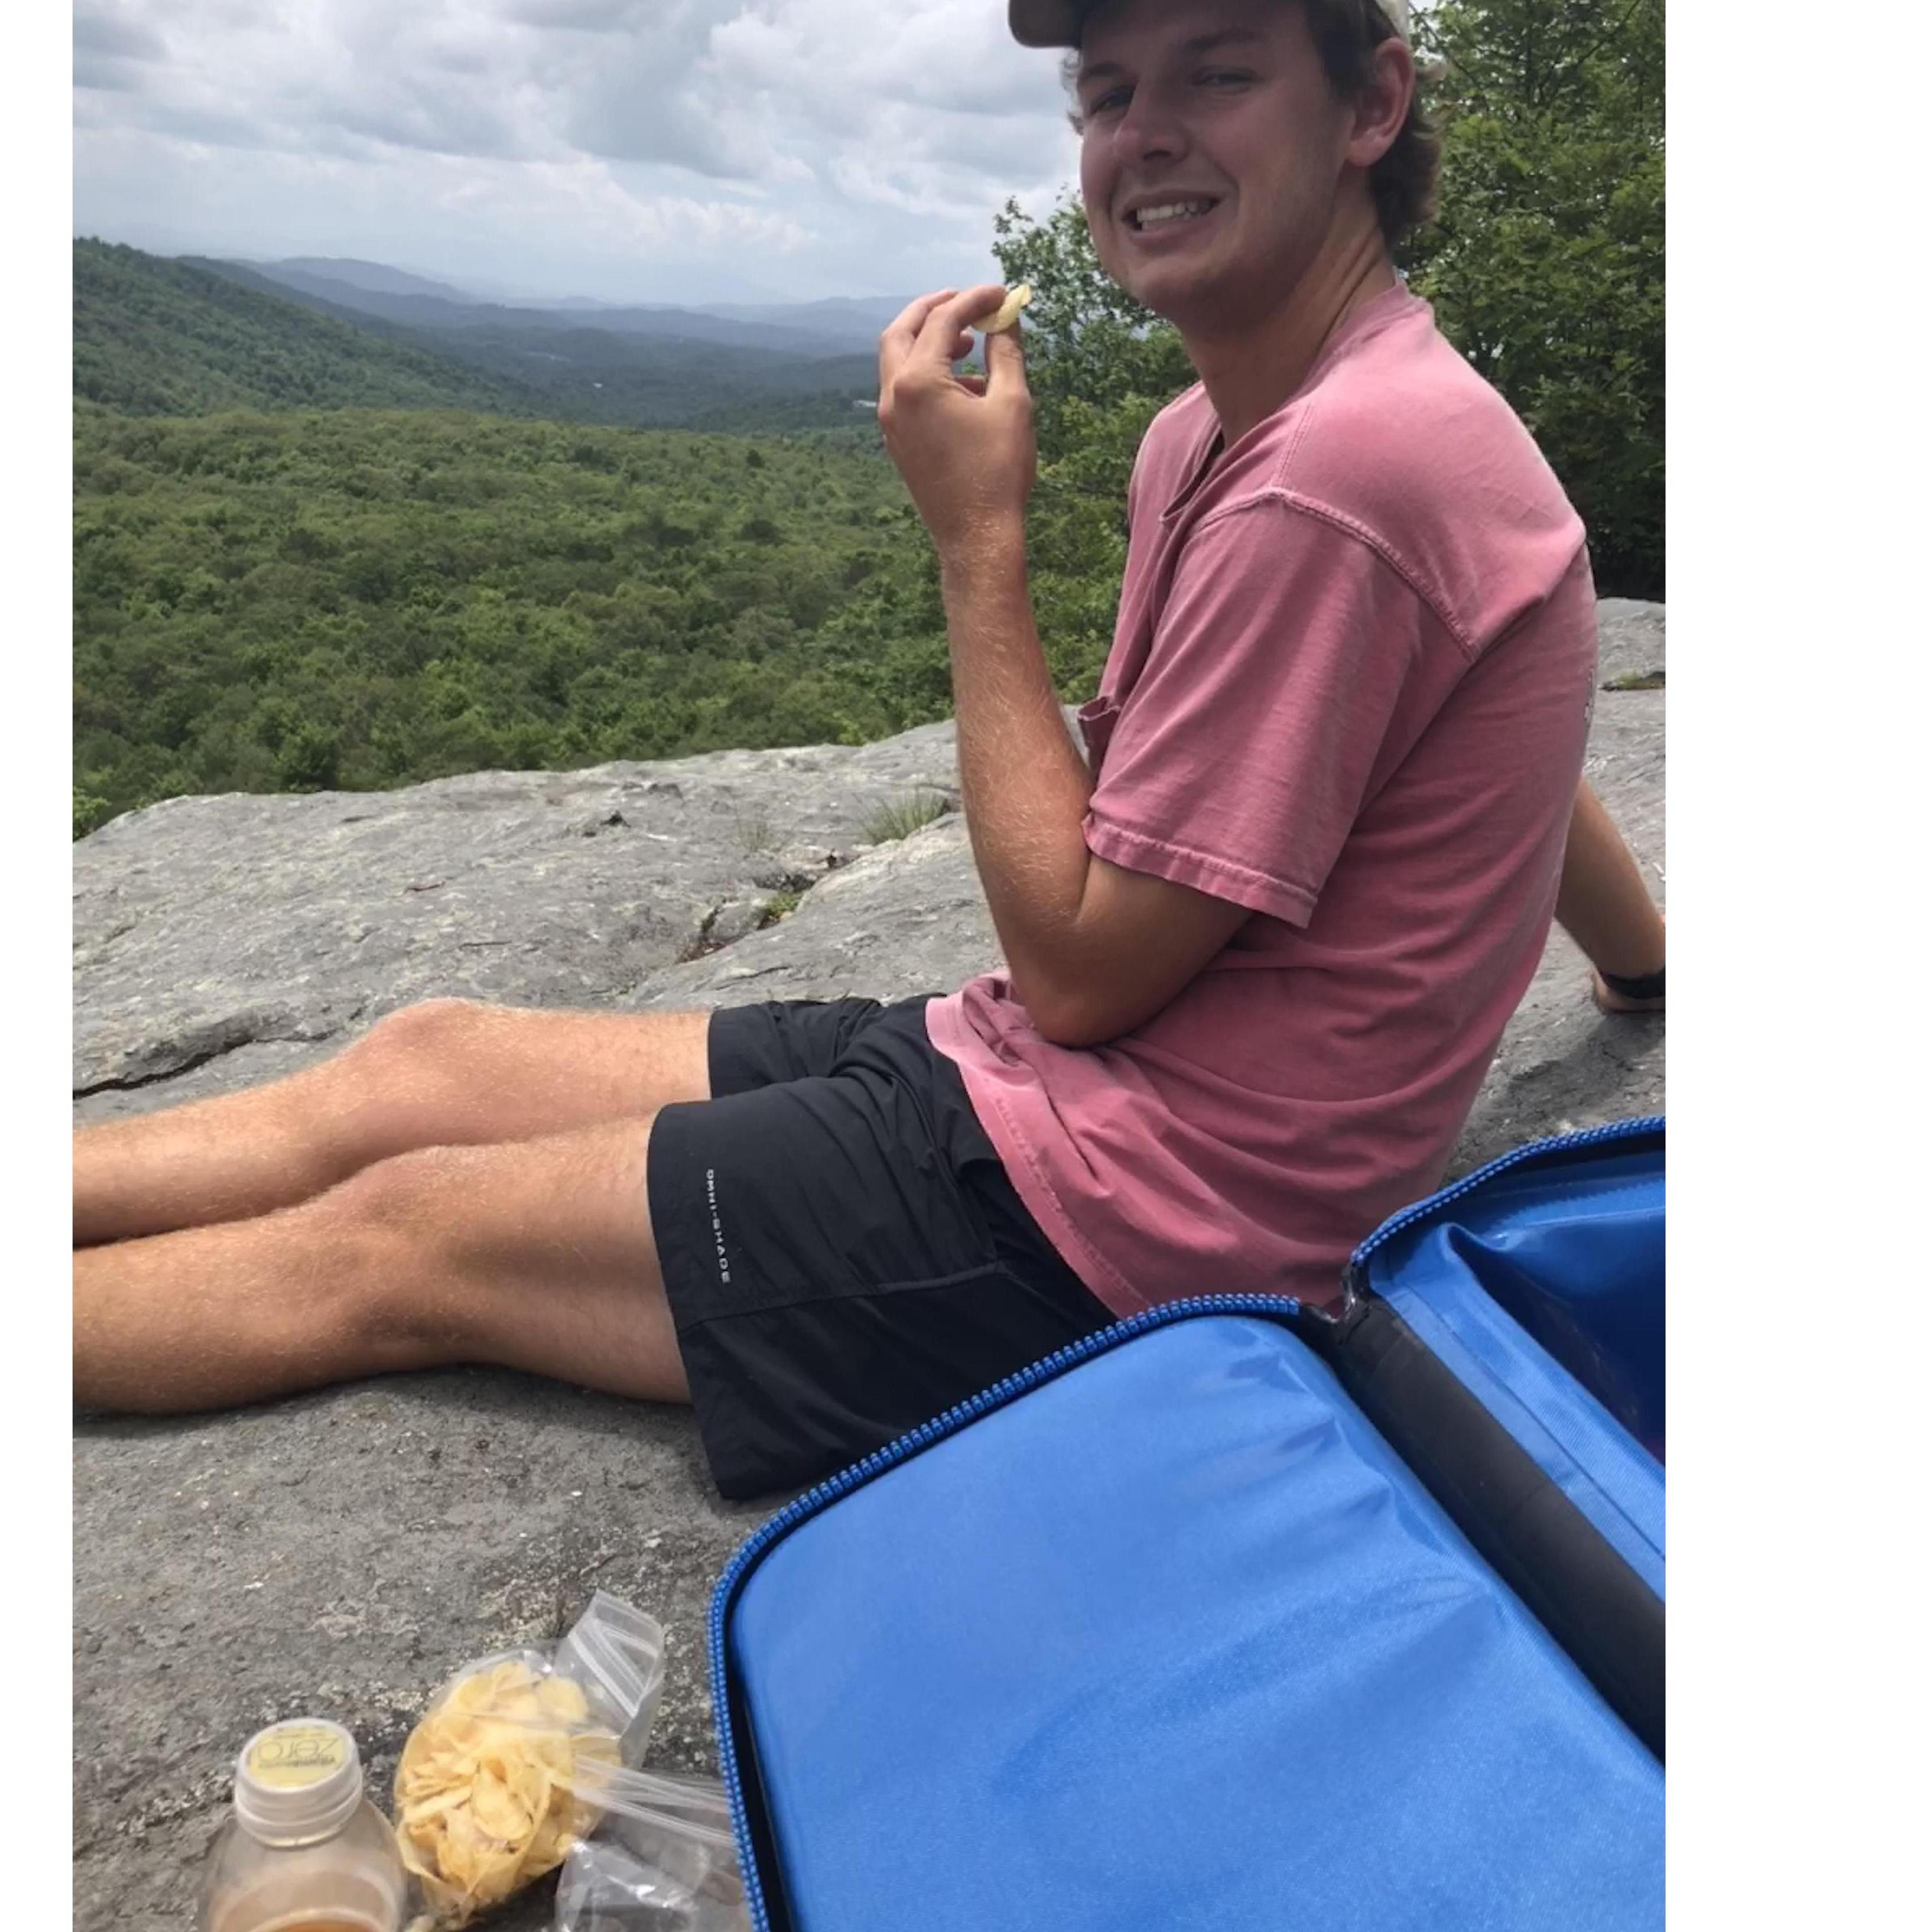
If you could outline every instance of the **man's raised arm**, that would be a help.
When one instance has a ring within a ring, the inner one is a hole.
[[[1036,448],[1021,347],[1012,333],[988,336],[985,378],[956,376],[952,365],[970,349],[967,321],[994,306],[1003,291],[992,286],[923,297],[907,308],[882,338],[879,412],[883,434],[938,549],[951,656],[963,801],[974,854],[1016,994],[1043,1036],[1067,1047],[1091,1045],[1125,1032],[1161,1009],[1220,950],[1250,914],[1244,906],[1101,860],[1089,852],[1082,828],[1092,781],[1066,728],[1036,630],[1027,583],[1023,516],[1035,474]]]

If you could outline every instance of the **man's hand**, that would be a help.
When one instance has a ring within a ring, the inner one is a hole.
[[[922,296],[904,310],[880,338],[878,416],[884,441],[944,562],[971,554],[984,539],[1017,536],[1036,471],[1036,447],[1018,331],[1007,331],[986,338],[986,376],[958,377],[952,365],[971,351],[970,320],[996,308],[1005,291],[996,284]]]

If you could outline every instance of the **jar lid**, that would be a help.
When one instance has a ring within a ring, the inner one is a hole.
[[[343,1726],[325,1719],[298,1718],[272,1724],[255,1735],[243,1748],[237,1762],[233,1802],[238,1819],[250,1835],[268,1844],[286,1845],[325,1839],[343,1828],[362,1802],[362,1774],[355,1739]]]

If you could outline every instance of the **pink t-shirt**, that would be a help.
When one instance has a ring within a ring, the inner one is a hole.
[[[1367,302],[1335,332],[1298,392],[1224,453],[1211,404],[1198,385],[1169,404],[1147,433],[1130,488],[1130,544],[1114,640],[1098,694],[1079,716],[1096,783],[1083,830],[1094,854],[1251,908],[1230,944],[1164,1008],[1124,1036],[1077,1050],[1045,1040],[1001,974],[985,974],[926,1009],[932,1042],[953,1061],[1021,1198],[1076,1273],[1116,1314],[1205,1292],[1256,1292],[1330,1299],[1352,1247],[1390,1213],[1432,1190],[1546,940],[1594,692],[1596,611],[1582,525],[1520,420],[1436,329],[1430,308],[1398,285]]]

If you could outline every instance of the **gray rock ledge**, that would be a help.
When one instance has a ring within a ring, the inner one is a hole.
[[[282,1075],[341,1044],[392,1006],[432,994],[635,1011],[860,992],[886,998],[950,987],[999,961],[961,818],[950,722],[868,746],[721,754],[564,773],[481,773],[381,794],[180,798],[112,821],[74,849],[76,1118],[86,1121],[135,1113]],[[460,1370],[376,1381],[242,1412],[158,1422],[82,1418],[74,1452],[75,1921],[83,1932],[170,1932],[190,1922],[201,1855],[223,1813],[235,1750],[262,1723],[310,1710],[350,1724],[383,1803],[401,1741],[436,1683],[468,1657],[558,1635],[598,1586],[633,1599],[666,1622],[672,1651],[651,1762],[692,1770],[714,1768],[704,1646],[707,1592],[732,1550],[768,1513],[716,1498],[688,1417],[500,1372]],[[1555,934],[1458,1147],[1457,1172],[1537,1135],[1661,1108],[1663,1023],[1598,1016],[1575,949]],[[1604,690],[1597,701],[1588,772],[1663,895],[1664,691]],[[1662,607],[1604,601],[1601,682],[1664,668]],[[878,814],[923,798],[954,808],[904,839],[868,842]],[[532,1929],[548,1922],[548,1886],[498,1923]]]

